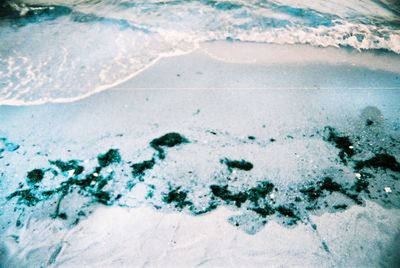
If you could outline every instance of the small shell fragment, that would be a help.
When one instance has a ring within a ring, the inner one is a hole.
[[[392,191],[390,187],[384,187],[385,192],[387,193],[391,193]]]

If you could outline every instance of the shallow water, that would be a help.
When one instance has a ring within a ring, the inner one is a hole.
[[[189,52],[196,48],[199,43],[207,41],[229,40],[284,44],[305,44],[315,46],[349,47],[360,50],[384,50],[400,53],[399,5],[394,1],[325,1],[318,3],[311,1],[239,1],[117,1],[106,0],[102,1],[3,1],[0,17],[0,102],[14,105],[72,101],[102,90],[126,80],[155,62],[161,57]]]

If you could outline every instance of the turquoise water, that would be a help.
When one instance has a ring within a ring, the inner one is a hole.
[[[14,105],[50,102],[64,102],[84,97],[109,87],[127,79],[156,61],[161,57],[190,52],[202,42],[221,40],[228,40],[284,44],[303,44],[321,47],[348,47],[362,51],[369,50],[384,50],[400,54],[400,9],[397,1],[324,1],[320,3],[313,1],[206,1],[57,1],[31,1],[3,1],[1,5],[0,20],[0,102]]]

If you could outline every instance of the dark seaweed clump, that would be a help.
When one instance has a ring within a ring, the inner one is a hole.
[[[341,134],[335,129],[333,127],[327,126],[326,126],[324,130],[325,132],[324,140],[331,143],[335,145],[335,147],[339,149],[339,158],[343,161],[341,162],[346,163],[346,157],[352,157],[354,154],[353,145],[349,137]]]
[[[119,151],[116,149],[111,149],[104,154],[102,154],[98,155],[98,162],[101,167],[106,167],[114,163],[120,163],[121,159],[121,157]]]
[[[18,197],[17,204],[21,205],[23,204],[30,207],[34,206],[41,200],[35,196],[30,189],[26,189],[22,190],[16,191],[9,195],[6,199],[9,200],[14,199],[12,198]]]
[[[228,185],[223,186],[215,185],[211,185],[210,187],[211,191],[214,196],[218,197],[228,203],[233,202],[234,202],[237,207],[241,207],[241,204],[247,201],[248,197],[246,193],[245,192],[241,192],[235,193],[235,194],[228,190]]]
[[[187,191],[181,190],[181,187],[177,187],[171,190],[168,194],[164,194],[163,199],[164,202],[169,204],[174,203],[177,208],[181,209],[188,206],[191,213],[195,215],[203,214],[211,211],[218,207],[220,203],[218,199],[222,200],[225,204],[237,206],[239,209],[244,203],[248,202],[247,209],[252,211],[264,218],[275,213],[275,211],[270,204],[267,203],[266,198],[274,189],[274,185],[267,181],[263,181],[256,186],[240,192],[233,192],[228,189],[228,185],[221,186],[219,185],[210,185],[211,195],[211,200],[207,208],[198,208],[194,206],[192,201],[188,200]]]
[[[324,191],[327,191],[331,193],[334,192],[340,192],[343,190],[341,185],[333,181],[331,177],[327,177],[322,180],[322,181],[317,183],[317,185],[313,186],[305,187],[301,189],[300,188],[300,192],[304,194],[306,198],[310,201],[313,201],[323,196]]]
[[[349,206],[345,204],[341,204],[339,205],[334,205],[333,208],[337,210],[344,210]]]
[[[84,167],[78,164],[80,163],[76,160],[72,160],[65,162],[64,162],[60,160],[55,160],[57,161],[50,161],[49,160],[50,164],[54,165],[59,168],[61,172],[66,172],[72,170],[74,171],[74,175],[78,175],[82,173],[84,171]]]
[[[365,177],[360,177],[362,178],[357,179],[352,188],[354,190],[359,193],[363,191],[369,193],[369,189],[368,188],[370,183],[369,182]]]
[[[192,202],[187,200],[187,192],[179,189],[181,189],[181,187],[177,187],[169,192],[168,194],[164,195],[163,200],[164,202],[169,204],[174,203],[176,208],[182,209],[186,206],[188,206],[192,205]]]
[[[172,132],[173,133],[168,133],[158,138],[154,139],[150,142],[150,146],[155,149],[158,153],[158,157],[161,159],[165,159],[165,152],[163,148],[161,147],[173,147],[182,144],[187,143],[190,141],[188,139],[178,133]]]
[[[103,190],[104,188],[113,177],[112,174],[105,177],[99,175],[100,171],[101,171],[101,167],[97,167],[94,172],[87,175],[82,179],[78,178],[71,178],[65,182],[61,184],[62,189],[59,189],[64,192],[68,192],[72,188],[77,186],[82,194],[88,194],[93,197],[95,201],[103,204],[108,205],[111,198],[111,194]]]
[[[242,170],[247,171],[251,170],[253,168],[253,164],[250,162],[243,160],[234,160],[225,159],[221,160],[221,163],[225,164],[228,168],[230,170],[234,169],[238,169]]]
[[[27,179],[28,183],[36,184],[36,183],[40,182],[44,178],[45,172],[41,169],[33,169],[27,173]]]
[[[363,204],[362,200],[358,196],[358,195],[347,189],[340,184],[336,182],[330,177],[326,177],[321,181],[317,182],[316,185],[306,186],[298,190],[306,197],[309,202],[313,202],[318,200],[319,198],[324,197],[326,192],[332,193],[333,192],[341,193],[351,199],[358,204]],[[360,191],[365,190],[365,188],[360,188],[356,186],[351,187],[356,188]],[[311,206],[310,208],[315,208]],[[354,184],[357,185],[357,182]]]
[[[385,153],[377,154],[368,160],[358,161],[351,159],[355,153],[350,138],[340,133],[331,127],[325,127],[324,140],[332,144],[339,149],[339,158],[348,167],[361,174],[352,183],[346,182],[341,184],[328,176],[308,184],[296,185],[286,190],[289,192],[279,192],[275,186],[267,180],[260,182],[254,187],[249,187],[239,191],[229,184],[229,175],[225,184],[204,185],[210,191],[202,196],[198,196],[199,200],[205,196],[208,203],[201,202],[201,206],[195,206],[195,200],[190,200],[191,189],[184,189],[180,186],[170,187],[167,193],[161,193],[161,201],[180,211],[186,208],[192,215],[198,215],[206,213],[222,205],[234,206],[245,211],[239,220],[235,218],[235,224],[258,224],[264,225],[267,221],[267,217],[274,215],[287,226],[308,219],[309,210],[319,210],[323,206],[332,210],[344,210],[353,203],[361,205],[365,203],[361,197],[367,196],[372,199],[378,199],[371,190],[378,181],[371,171],[363,170],[364,168],[377,169],[386,169],[396,172],[400,172],[400,166],[395,157]],[[29,188],[23,189],[23,182],[17,191],[7,196],[7,200],[17,198],[17,204],[32,207],[40,201],[57,198],[55,213],[50,216],[62,219],[72,218],[72,214],[68,215],[62,211],[61,202],[71,193],[77,193],[89,200],[88,206],[94,203],[109,205],[115,204],[118,199],[122,197],[122,193],[114,193],[107,187],[114,176],[114,171],[102,172],[102,170],[112,164],[121,163],[121,156],[118,149],[110,149],[106,153],[97,155],[98,165],[91,173],[85,172],[80,160],[61,161],[63,160],[49,161],[52,167],[45,169],[36,169],[29,171],[26,177]],[[151,159],[131,164],[131,173],[135,180],[128,181],[128,190],[138,181],[142,181],[147,171],[151,169],[159,162],[163,161],[166,156],[166,148],[177,146],[189,142],[184,136],[173,132],[152,140],[149,144],[155,151]],[[40,192],[40,183],[43,179],[47,171],[55,176],[61,175],[68,178],[55,189]],[[252,163],[243,159],[237,160],[225,158],[219,161],[231,172],[234,170],[251,171],[254,167]],[[148,185],[151,189],[146,197],[148,199],[154,196],[155,185]],[[338,197],[342,202],[331,202],[331,193],[336,201]],[[81,210],[76,216],[86,215]],[[276,192],[279,197],[275,198],[271,192]],[[248,136],[248,140],[255,140],[254,136]],[[347,161],[351,161],[352,165],[347,165]],[[163,206],[155,205],[156,209]],[[368,180],[375,177],[374,181]],[[269,141],[274,142],[275,138]]]
[[[273,191],[274,185],[267,181],[259,183],[256,187],[251,188],[246,191],[234,193],[228,189],[228,185],[221,186],[219,185],[211,185],[210,188],[213,195],[223,200],[229,204],[233,202],[237,207],[239,207],[248,200],[254,205],[258,205],[259,200],[265,199],[267,195]]]
[[[371,168],[380,168],[387,169],[391,170],[395,172],[400,172],[400,165],[397,161],[395,157],[385,153],[381,154],[377,154],[373,157],[369,159],[364,161],[360,161],[356,162],[355,168],[356,170],[360,170],[364,168],[364,167]]]
[[[263,218],[267,218],[265,217],[270,216],[274,214],[275,214],[275,210],[272,206],[268,204],[264,204],[263,206],[252,206],[247,209],[253,211],[259,215]]]
[[[173,147],[185,143],[189,143],[189,140],[180,134],[178,133],[172,132],[164,135],[158,138],[154,139],[150,142],[150,146],[158,152],[158,157],[160,160],[164,160],[166,155],[165,156],[165,151],[163,147]],[[132,176],[139,179],[139,181],[143,181],[143,177],[146,171],[153,168],[156,163],[156,157],[153,156],[152,159],[143,161],[138,163],[131,164],[132,172]],[[128,184],[128,187],[131,188],[132,184]]]
[[[246,203],[246,209],[254,212],[262,218],[274,215],[275,213],[279,213],[279,215],[283,215],[288,221],[284,221],[289,225],[293,225],[301,218],[295,211],[297,210],[293,203],[286,205],[282,204],[277,206],[272,205],[276,202],[274,201],[269,201],[267,197],[275,188],[273,184],[267,181],[265,181],[260,183],[255,187],[250,188],[244,191],[234,193],[228,189],[228,185],[221,186],[217,185],[211,185],[210,188],[213,196],[223,200],[227,204],[233,204],[239,208]],[[267,222],[264,219],[263,223]]]
[[[366,126],[370,126],[375,123],[373,122],[375,121],[373,121],[369,119],[367,119],[365,123]]]
[[[150,159],[152,160],[146,160],[142,162],[133,164],[131,165],[132,171],[132,176],[134,177],[138,177],[141,179],[147,170],[152,169],[155,164],[156,163],[154,158]]]
[[[92,172],[82,177],[83,167],[79,165],[80,160],[70,160],[65,162],[58,160],[49,162],[63,172],[74,170],[74,173],[65,181],[61,182],[59,187],[51,190],[40,191],[38,187],[44,176],[45,171],[41,169],[34,169],[27,173],[27,178],[29,189],[18,190],[7,196],[7,201],[17,197],[17,204],[22,205],[33,206],[42,201],[58,196],[58,200],[55,211],[51,216],[55,218],[67,219],[67,215],[63,212],[60,212],[61,202],[67,195],[73,192],[76,192],[85,197],[89,198],[91,202],[95,202],[107,205],[112,205],[113,201],[118,199],[118,196],[114,197],[111,192],[104,190],[106,186],[113,177],[113,172],[104,177],[101,174],[102,169],[113,163],[118,163],[122,160],[117,149],[111,149],[104,154],[100,154],[98,157],[99,166],[94,168]],[[46,170],[51,170],[53,174],[57,174],[56,170],[50,168]]]
[[[298,220],[300,220],[300,218],[294,211],[294,209],[286,205],[280,205],[276,207],[276,211],[280,214],[286,217],[291,218],[294,222],[292,223],[294,223]]]
[[[251,188],[247,191],[247,196],[250,201],[257,204],[258,200],[263,199],[269,194],[273,191],[274,187],[274,184],[273,184],[268,181],[264,181],[260,183],[255,187]]]

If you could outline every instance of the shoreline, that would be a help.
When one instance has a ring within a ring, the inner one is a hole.
[[[88,98],[105,91],[119,89],[128,89],[133,90],[161,88],[168,89],[178,87],[175,80],[162,81],[163,87],[153,83],[147,83],[148,77],[141,73],[153,73],[152,68],[159,70],[168,70],[164,65],[176,62],[194,61],[208,57],[215,62],[214,66],[220,65],[225,68],[231,64],[242,64],[242,66],[258,66],[263,65],[267,71],[272,71],[275,76],[283,70],[301,75],[305,75],[314,79],[313,83],[305,84],[298,80],[296,84],[287,85],[284,79],[277,81],[271,86],[264,86],[260,88],[269,88],[274,87],[291,89],[302,88],[314,88],[319,81],[319,77],[313,77],[311,73],[298,73],[298,68],[302,66],[314,66],[317,71],[321,65],[329,65],[340,68],[354,68],[380,72],[389,75],[396,76],[400,71],[400,55],[389,51],[360,51],[350,48],[322,47],[314,47],[307,45],[284,45],[244,42],[213,41],[200,44],[190,51],[161,55],[152,61],[149,65],[125,78],[110,85],[104,85],[84,95],[72,98],[29,102],[18,100],[2,100],[1,106],[26,106],[76,102]],[[355,86],[354,89],[388,89],[387,85],[376,84],[376,86]],[[206,83],[202,88],[197,80],[194,88],[206,89],[214,86]],[[318,88],[331,89],[336,89],[342,86],[324,87],[319,86]],[[392,82],[390,88],[400,88],[396,83]],[[222,86],[223,88],[238,87],[230,84]],[[254,87],[243,86],[239,89],[254,89]],[[187,86],[177,84],[182,88],[191,88]],[[291,65],[296,68],[288,69]],[[177,67],[174,72],[179,72]],[[345,84],[345,88],[351,88]]]

